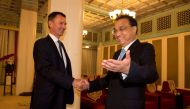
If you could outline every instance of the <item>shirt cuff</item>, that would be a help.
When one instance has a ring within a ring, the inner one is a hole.
[[[124,80],[127,76],[127,74],[122,73],[122,79]]]

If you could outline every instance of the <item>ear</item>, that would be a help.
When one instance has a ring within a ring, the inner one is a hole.
[[[53,23],[51,20],[49,21],[48,22],[48,26],[51,27],[52,27]]]
[[[137,27],[135,26],[131,27],[133,28],[133,32],[136,33],[137,29]]]

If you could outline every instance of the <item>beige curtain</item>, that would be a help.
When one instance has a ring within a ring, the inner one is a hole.
[[[0,58],[9,54],[13,54],[15,51],[15,31],[11,31],[6,29],[0,29]],[[4,74],[5,60],[4,61],[0,61],[0,83],[1,85],[4,81]],[[14,60],[13,58],[15,57],[10,58],[13,60]]]
[[[8,30],[0,29],[0,57],[1,57],[5,56],[8,52],[7,53],[8,41]]]
[[[94,78],[96,75],[96,68],[97,54],[97,49],[89,49],[83,48],[82,51],[82,75],[87,75],[89,77]]]
[[[0,58],[1,58],[7,54],[7,49],[8,45],[7,47],[8,43],[8,30],[0,29]],[[0,84],[3,84],[4,78],[4,73],[5,61],[0,61]]]
[[[8,54],[14,54],[15,52],[15,36],[16,32],[15,31],[11,31],[10,29],[9,33],[8,46],[8,52],[7,50]]]

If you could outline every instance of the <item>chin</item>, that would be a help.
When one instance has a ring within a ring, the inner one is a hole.
[[[119,41],[117,42],[121,45],[125,44],[123,43],[125,42]]]
[[[60,33],[59,36],[63,36],[63,33]]]

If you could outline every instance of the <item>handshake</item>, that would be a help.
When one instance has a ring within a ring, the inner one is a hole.
[[[84,79],[74,79],[72,84],[74,88],[75,88],[79,91],[83,91],[89,89],[89,84],[88,80]]]

